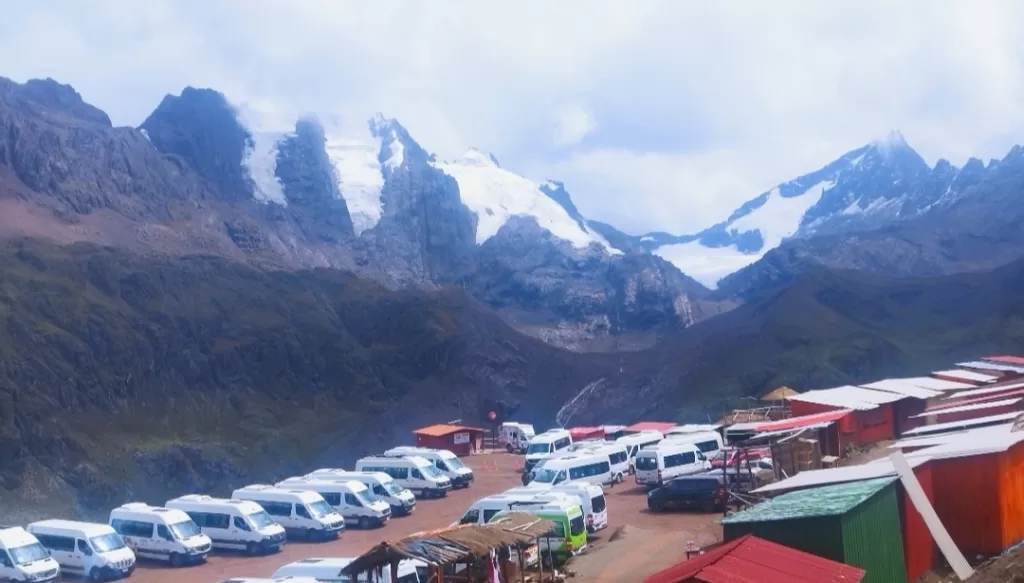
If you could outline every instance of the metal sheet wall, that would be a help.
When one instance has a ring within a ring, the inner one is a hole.
[[[842,527],[840,517],[832,516],[786,520],[738,523],[724,523],[724,539],[729,542],[748,534],[821,557],[843,563]]]
[[[863,583],[907,583],[907,574],[896,489],[896,482],[877,493],[842,516],[842,537],[844,553],[844,563],[864,569],[866,573]]]
[[[897,487],[899,498],[907,576],[908,581],[916,581],[936,564],[937,552],[935,544],[923,518],[906,495],[900,483]],[[927,498],[934,504],[934,495],[931,466],[928,462],[914,469],[916,476]]]
[[[1014,545],[1024,539],[1024,444],[1017,444],[999,456],[999,502],[1001,518],[1001,541],[1004,549]]]
[[[999,456],[995,453],[986,455],[931,461],[934,500],[936,513],[961,551],[968,557],[975,555],[994,556],[1002,552],[1002,524],[999,492],[1000,486]]]

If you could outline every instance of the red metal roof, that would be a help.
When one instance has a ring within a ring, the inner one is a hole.
[[[816,556],[755,537],[750,534],[733,541],[720,545],[703,554],[652,575],[643,583],[678,583],[686,581],[697,581],[707,583],[854,583],[861,582],[865,574],[863,570]]]
[[[984,360],[1008,364],[1020,365],[1024,364],[1024,357],[1018,356],[1006,355],[1001,356],[989,356],[984,358]]]
[[[1008,389],[1004,392],[1000,391],[996,391],[982,396],[944,400],[931,406],[926,408],[925,411],[939,411],[953,407],[1003,400],[1008,398],[1019,397],[1024,397],[1024,389],[1020,388]]]
[[[602,427],[576,427],[567,429],[574,440],[584,439],[590,437],[603,437],[605,434],[605,429]]]
[[[787,430],[839,420],[853,412],[847,408],[838,410],[808,415],[799,416],[781,420],[768,422],[756,426],[755,431],[762,432]]]
[[[639,422],[625,428],[625,431],[634,432],[649,430],[653,430],[663,432],[663,433],[678,426],[678,423],[664,422],[657,422],[645,421],[643,422]]]

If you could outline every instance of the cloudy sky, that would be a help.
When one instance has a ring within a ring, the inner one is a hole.
[[[49,76],[72,85],[119,124],[138,125],[166,93],[177,93],[185,85],[214,87],[237,101],[268,103],[281,110],[360,116],[376,111],[398,118],[426,148],[450,160],[472,145],[492,152],[505,167],[537,179],[562,179],[585,214],[637,234],[649,230],[689,233],[722,219],[744,200],[898,128],[930,163],[943,156],[961,164],[970,156],[1001,157],[1012,144],[1024,141],[1024,35],[1019,34],[1024,4],[1013,0],[820,2],[690,2],[682,0],[437,1],[247,0],[36,0],[6,5],[0,25],[0,74],[18,80]]]

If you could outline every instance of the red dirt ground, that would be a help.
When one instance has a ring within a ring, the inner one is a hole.
[[[287,543],[279,553],[262,557],[250,557],[214,552],[206,564],[176,569],[143,560],[128,581],[135,583],[214,583],[233,577],[268,577],[282,565],[305,558],[356,556],[385,539],[393,540],[417,532],[445,526],[459,519],[471,503],[480,498],[521,484],[517,469],[522,457],[504,454],[474,456],[467,461],[477,476],[470,489],[453,491],[445,499],[419,501],[415,513],[408,517],[394,518],[382,528],[362,531],[356,529],[346,530],[338,541],[319,543]],[[721,528],[714,522],[718,515],[696,514],[651,514],[647,512],[645,492],[628,482],[607,491],[610,526],[594,537],[587,553],[573,561],[570,568],[578,573],[575,580],[590,583],[637,583],[651,573],[673,564],[685,556],[685,542],[692,539],[697,546],[706,546],[721,539]],[[616,528],[624,525],[629,525],[621,539],[609,543],[609,538]]]

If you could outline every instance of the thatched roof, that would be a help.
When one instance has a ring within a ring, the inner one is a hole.
[[[783,401],[799,394],[798,392],[786,386],[781,386],[762,396],[760,400],[765,401]]]
[[[548,532],[555,526],[553,522],[527,513],[513,512],[483,526],[471,525],[462,525],[413,534],[397,541],[382,542],[354,560],[342,570],[343,574],[351,576],[385,567],[405,559],[416,559],[432,565],[444,565],[486,555],[493,550],[531,542]]]

